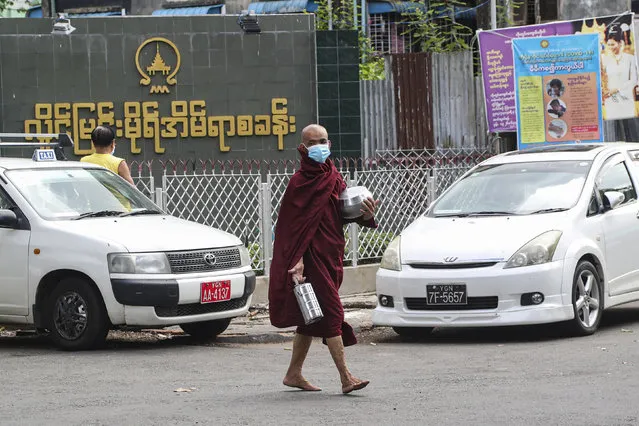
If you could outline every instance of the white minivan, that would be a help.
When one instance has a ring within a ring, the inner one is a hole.
[[[105,341],[108,331],[119,326],[148,327],[180,325],[185,332],[197,338],[213,338],[227,328],[232,318],[246,314],[255,288],[255,277],[247,249],[237,237],[213,228],[167,215],[139,191],[117,175],[99,166],[73,161],[57,161],[53,150],[37,150],[33,159],[0,158],[0,324],[25,328],[30,327],[47,334],[58,347],[68,350],[94,349]]]

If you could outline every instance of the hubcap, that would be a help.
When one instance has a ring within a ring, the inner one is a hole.
[[[59,297],[56,301],[54,309],[54,324],[57,331],[63,339],[71,340],[75,340],[81,336],[86,328],[87,324],[87,314],[86,303],[82,297],[77,293],[73,292],[67,292]]]
[[[577,288],[575,304],[576,308],[576,312],[582,325],[587,328],[589,328],[593,326],[597,320],[600,312],[600,301],[599,287],[597,284],[596,278],[591,271],[586,270],[581,272],[577,278]]]

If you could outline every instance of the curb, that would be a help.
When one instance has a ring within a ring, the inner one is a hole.
[[[216,340],[217,343],[227,343],[244,344],[248,343],[263,344],[268,344],[285,343],[290,342],[294,339],[295,333],[294,329],[284,329],[280,330],[274,328],[273,331],[254,334],[231,332],[227,334],[224,333],[218,336]],[[350,320],[350,322],[355,334],[372,329],[373,327],[372,323],[368,320],[360,320],[355,318]],[[363,311],[369,311],[372,310],[368,308]],[[349,321],[349,317],[345,320]]]

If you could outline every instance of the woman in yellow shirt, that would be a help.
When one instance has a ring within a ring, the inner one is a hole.
[[[103,126],[98,126],[91,132],[91,139],[96,153],[81,158],[80,162],[88,162],[102,166],[119,175],[126,180],[132,185],[134,184],[128,165],[124,159],[114,156],[115,146],[115,134],[109,127]]]

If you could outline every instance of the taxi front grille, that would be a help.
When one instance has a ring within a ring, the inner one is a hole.
[[[172,273],[188,273],[214,271],[226,270],[240,267],[241,263],[240,252],[238,248],[227,248],[223,249],[210,249],[186,251],[174,252],[166,252],[169,261]],[[215,260],[213,264],[207,263],[204,257],[208,255],[213,255]]]
[[[221,302],[205,304],[196,303],[171,306],[155,306],[155,312],[158,317],[180,317],[205,314],[228,311],[242,308],[246,305],[248,296],[244,296],[242,297]]]
[[[406,309],[410,310],[429,311],[449,311],[472,310],[496,309],[498,305],[498,296],[491,296],[487,297],[467,297],[467,305],[428,305],[426,298],[404,298]]]

